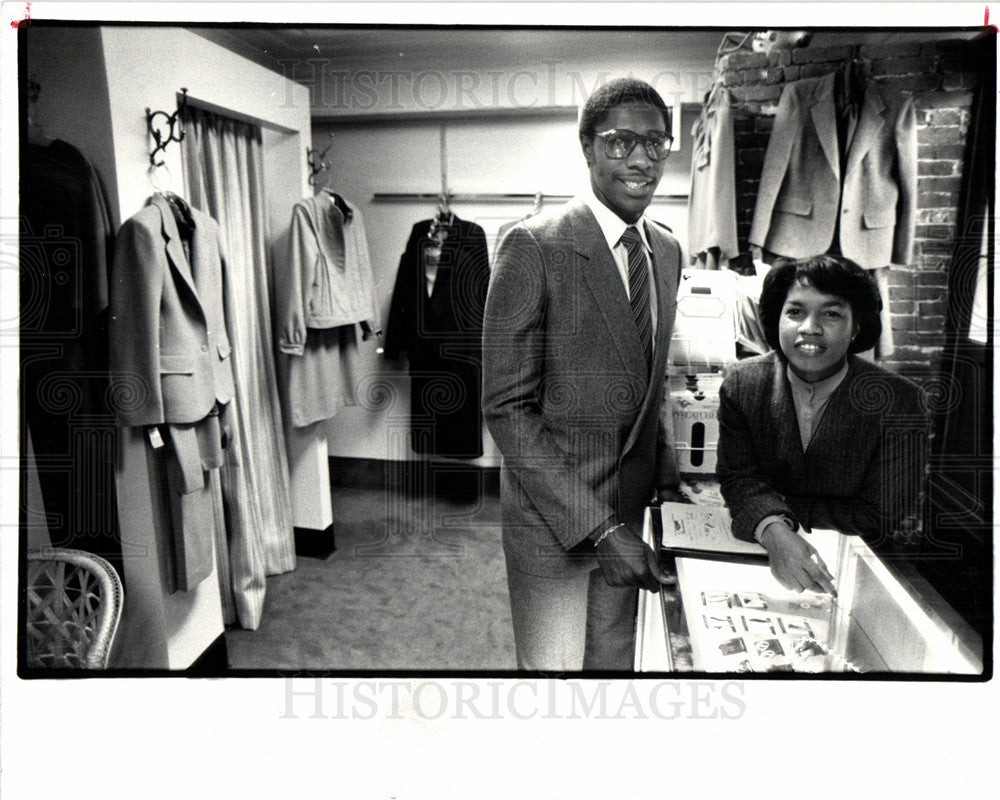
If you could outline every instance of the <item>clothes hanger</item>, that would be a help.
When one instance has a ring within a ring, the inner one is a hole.
[[[161,161],[150,166],[147,171],[147,180],[155,195],[162,197],[169,205],[178,223],[191,228],[195,227],[194,221],[190,206],[187,201],[173,190],[172,174],[167,164]]]
[[[335,207],[339,210],[346,220],[350,220],[353,215],[353,210],[346,202],[344,198],[328,186],[323,186],[322,191],[330,197]]]
[[[536,192],[534,200],[534,204],[532,209],[528,216],[530,217],[536,215],[541,212],[543,201],[543,192]]]

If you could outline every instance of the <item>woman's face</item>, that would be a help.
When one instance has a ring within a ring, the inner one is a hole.
[[[779,344],[793,371],[804,380],[810,382],[820,381],[837,373],[844,364],[849,347],[860,327],[854,322],[851,307],[848,302],[838,296],[824,293],[807,283],[797,280],[792,285],[785,299],[779,322]]]

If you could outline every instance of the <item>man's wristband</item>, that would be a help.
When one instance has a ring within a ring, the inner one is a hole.
[[[607,537],[617,529],[625,527],[625,523],[619,523],[605,530],[594,542],[595,547],[598,545]]]

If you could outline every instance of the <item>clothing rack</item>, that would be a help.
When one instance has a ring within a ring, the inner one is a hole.
[[[464,193],[447,193],[448,202],[468,203],[473,202],[508,202],[515,203],[534,202],[538,196],[537,192],[527,193],[485,193],[468,192]],[[440,201],[442,196],[441,192],[427,193],[376,193],[372,195],[372,203],[397,202],[406,202],[427,203]],[[565,194],[556,195],[548,194],[542,194],[542,200],[549,202],[565,202],[572,199],[573,195]],[[672,200],[688,200],[688,194],[670,194],[666,195],[654,195],[652,202]]]

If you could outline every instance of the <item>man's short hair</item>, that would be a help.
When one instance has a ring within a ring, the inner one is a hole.
[[[641,80],[626,77],[613,80],[602,85],[591,94],[581,110],[579,121],[579,135],[582,140],[591,140],[599,131],[598,126],[611,110],[619,106],[629,104],[645,104],[653,106],[660,110],[667,133],[670,134],[672,127],[671,111],[657,91],[652,86]]]
[[[859,332],[848,348],[848,353],[857,353],[871,349],[879,339],[882,329],[880,314],[882,302],[877,285],[869,273],[852,261],[839,256],[819,255],[801,259],[780,259],[765,276],[759,302],[759,310],[762,327],[768,344],[780,353],[778,330],[782,308],[794,282],[803,282],[824,293],[836,296],[850,305],[854,322],[859,326]]]

